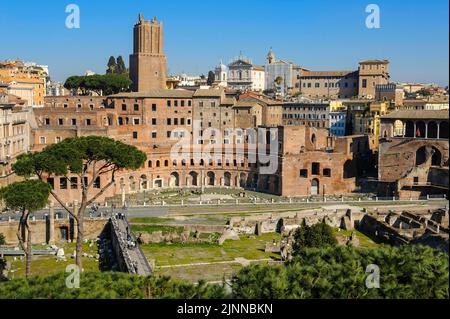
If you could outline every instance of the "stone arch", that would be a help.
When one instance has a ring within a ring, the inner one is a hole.
[[[160,160],[157,160],[156,163],[156,167],[160,167]]]
[[[190,182],[191,186],[198,186],[198,173],[194,171],[191,171],[189,174]]]
[[[444,139],[448,139],[449,137],[449,123],[447,122],[442,122],[440,123],[439,134],[439,138]]]
[[[247,177],[245,173],[241,173],[239,177],[239,186],[243,188],[247,187],[246,186],[247,181]]]
[[[180,186],[179,179],[179,174],[177,172],[173,172],[170,174],[169,181],[169,187],[178,187]]]
[[[153,165],[152,160],[149,160],[148,163],[148,168],[152,168]]]
[[[416,132],[414,130],[414,122],[412,121],[406,121],[405,126],[405,137],[414,137]]]
[[[393,123],[394,131],[394,136],[400,136],[400,137],[404,135],[405,133],[405,128],[404,123],[400,120],[395,120],[394,125]]]
[[[148,188],[148,180],[146,175],[144,173],[142,176],[141,174],[140,181],[140,186],[142,190],[147,190]]]
[[[416,129],[415,136],[419,138],[425,138],[426,128],[425,122],[424,121],[420,121],[416,123]]]
[[[433,147],[432,146],[433,153],[432,157],[432,161],[431,165],[434,166],[441,166],[442,164],[442,154],[437,148]]]
[[[130,176],[129,179],[129,190],[133,192],[134,191],[136,191],[136,182],[134,176]]]
[[[355,168],[353,163],[351,160],[347,160],[344,164],[343,169],[343,179],[352,178],[356,176]]]
[[[315,148],[317,140],[315,133],[314,132],[311,136],[311,142],[314,146]]]
[[[425,163],[427,158],[427,147],[425,146],[421,146],[416,152],[416,156],[415,165],[417,166],[421,165]]]
[[[320,183],[318,179],[316,178],[314,178],[311,182],[311,195],[319,195],[320,191]]]
[[[206,183],[208,186],[215,186],[215,173],[211,171],[210,170],[207,174]]]
[[[437,122],[433,121],[430,121],[428,124],[427,137],[430,138],[437,138],[437,126],[438,128]]]
[[[231,173],[229,172],[225,172],[224,175],[224,186],[232,186],[231,183]]]

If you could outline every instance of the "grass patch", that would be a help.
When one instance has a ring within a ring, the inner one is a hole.
[[[264,252],[266,242],[271,242],[273,239],[280,240],[280,235],[276,233],[269,233],[258,236],[241,236],[241,239],[236,241],[228,240],[221,246],[209,243],[188,243],[184,244],[180,243],[169,244],[165,243],[153,244],[145,244],[141,246],[148,259],[155,260],[157,266],[174,265],[212,262],[231,261],[239,257],[249,259],[279,258],[278,254],[268,253]]]
[[[155,217],[137,217],[136,218],[132,218],[128,221],[130,221],[130,223],[144,224],[159,224],[173,221],[174,220],[173,218]]]
[[[134,232],[141,232],[152,233],[156,232],[161,231],[163,235],[174,233],[180,234],[184,231],[184,227],[169,226],[163,225],[131,225],[131,230]]]
[[[61,272],[65,272],[67,266],[71,264],[75,264],[75,259],[71,259],[70,256],[76,248],[76,243],[67,243],[63,244],[57,244],[58,247],[63,248],[66,256],[66,261],[57,261],[55,256],[32,256],[31,269],[32,276],[46,275]],[[8,274],[8,278],[12,279],[25,277],[25,272],[26,264],[25,257],[20,258],[6,257],[7,261],[11,262],[11,270]],[[99,271],[99,262],[92,258],[83,257],[83,269],[86,271]],[[89,255],[94,255],[98,253],[98,248],[96,244],[91,247],[87,244],[83,244],[83,252]],[[42,245],[38,248],[42,249]]]

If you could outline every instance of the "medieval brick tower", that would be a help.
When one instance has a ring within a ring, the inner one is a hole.
[[[133,53],[130,57],[130,77],[132,81],[132,91],[137,92],[144,92],[156,89],[166,89],[166,58],[163,52],[163,28],[162,23],[158,22],[155,17],[150,21],[145,21],[143,16],[139,14],[139,21],[134,27],[134,46]]]

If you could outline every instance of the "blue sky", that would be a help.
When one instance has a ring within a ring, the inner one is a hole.
[[[448,85],[449,71],[449,0],[366,0],[229,0],[225,1],[201,0],[136,0],[109,1],[103,0],[80,0],[14,1],[0,0],[0,28],[3,32],[0,47],[0,60],[19,58],[49,65],[52,78],[62,80],[72,74],[81,74],[88,69],[102,73],[110,55],[122,55],[128,64],[128,57],[132,50],[132,28],[140,11],[148,19],[157,16],[164,24],[165,40],[164,49],[168,59],[169,73],[205,74],[222,59],[227,62],[241,51],[256,63],[264,64],[268,48],[272,47],[277,56],[313,70],[356,69],[358,61],[365,59],[389,59],[391,63],[391,78],[395,81],[428,82]],[[65,6],[71,3],[78,4],[81,12],[81,28],[69,30],[65,26]],[[365,7],[372,2],[380,6],[381,13],[381,29],[368,29],[365,25],[366,16]]]

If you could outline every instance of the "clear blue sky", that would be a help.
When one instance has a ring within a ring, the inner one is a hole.
[[[140,11],[148,20],[155,15],[164,22],[165,52],[168,58],[168,67],[171,74],[184,72],[192,74],[206,73],[222,59],[227,62],[241,51],[256,63],[263,64],[268,50],[271,46],[278,57],[315,70],[356,69],[358,61],[365,59],[389,59],[391,63],[391,76],[393,81],[433,82],[448,86],[449,68],[449,0],[344,0],[229,0],[225,1],[209,0],[124,0],[120,1],[88,0],[7,1],[2,0],[0,12],[0,28],[3,32],[0,47],[0,60],[19,58],[49,65],[52,79],[63,80],[71,74],[81,74],[88,69],[102,73],[109,56],[123,55],[127,64],[132,48],[132,28]],[[81,12],[81,29],[70,30],[65,27],[65,6],[71,3],[79,5]],[[372,2],[378,4],[381,10],[381,29],[367,29],[365,7]]]

